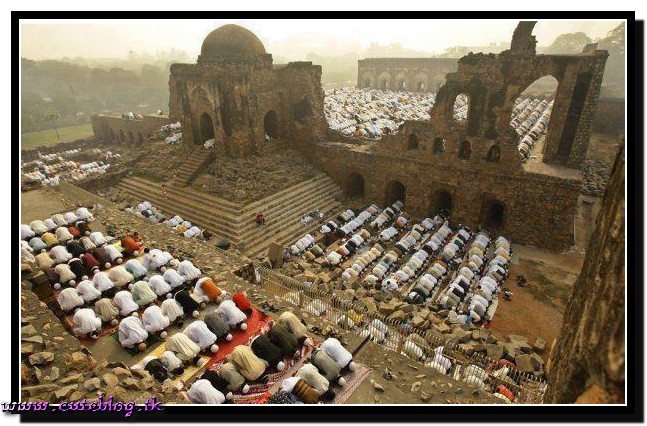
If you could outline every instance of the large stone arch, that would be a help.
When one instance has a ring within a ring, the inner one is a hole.
[[[372,88],[376,87],[376,81],[375,76],[373,72],[369,71],[362,74],[361,78],[359,83],[361,88]]]
[[[347,177],[345,181],[345,189],[348,196],[353,197],[364,197],[365,191],[365,181],[363,177],[360,173],[356,172],[351,172]]]
[[[437,190],[432,194],[429,205],[429,215],[434,216],[442,213],[450,216],[455,204],[454,196],[452,194],[447,188],[442,188]]]
[[[484,195],[482,198],[480,216],[480,222],[483,228],[484,228],[491,232],[501,232],[505,229],[506,219],[506,206],[504,202],[490,195]]]
[[[266,112],[263,119],[264,133],[266,140],[269,136],[269,140],[274,140],[279,138],[280,125],[277,113],[273,110],[271,110]]]
[[[395,77],[393,89],[396,90],[406,91],[411,89],[408,86],[408,81],[406,73],[402,72],[400,72]]]
[[[422,72],[420,72],[415,75],[414,80],[414,87],[411,88],[412,91],[419,92],[426,92],[430,90],[429,85],[429,78],[427,74]]]
[[[382,72],[377,79],[376,83],[376,88],[381,89],[391,89],[392,87],[392,77],[390,73],[388,72]]]
[[[390,205],[397,201],[401,201],[402,203],[406,205],[406,187],[403,183],[398,180],[391,180],[387,185],[385,189],[385,205]]]
[[[215,133],[213,119],[211,113],[204,112],[200,115],[199,122],[199,139],[194,141],[197,145],[198,144],[202,145],[208,140],[215,138]]]

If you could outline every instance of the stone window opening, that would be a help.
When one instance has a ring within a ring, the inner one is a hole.
[[[270,141],[278,139],[279,135],[279,126],[277,114],[274,110],[270,110],[265,114],[264,119],[264,124],[265,140]]]
[[[471,156],[472,150],[471,144],[468,140],[464,140],[461,145],[459,153],[459,157],[460,159],[469,160]]]
[[[388,87],[388,80],[384,79],[383,79],[381,83],[381,88],[383,89],[387,89]]]
[[[445,142],[443,138],[439,137],[438,137],[434,139],[434,147],[433,152],[436,153],[444,153],[445,151]]]
[[[351,197],[356,197],[360,198],[364,197],[365,185],[364,179],[360,173],[354,172],[349,175],[346,181],[346,190],[347,194]]]
[[[309,101],[305,98],[304,98],[293,106],[293,112],[294,120],[300,123],[304,124],[309,121],[313,114],[311,105]]]
[[[407,149],[409,151],[417,151],[419,148],[419,141],[417,136],[414,132],[409,136],[408,140]]]
[[[500,149],[498,145],[493,145],[488,152],[487,157],[487,161],[492,162],[498,162],[500,159]]]
[[[425,83],[423,81],[419,81],[421,82],[418,82],[417,89],[418,92],[423,92],[425,89]]]
[[[215,138],[214,128],[212,119],[210,115],[206,112],[201,115],[200,120],[200,139],[202,140],[197,141],[198,144],[202,144],[207,141]]]
[[[365,88],[369,88],[371,87],[371,83],[372,83],[370,79],[366,79],[364,85]]]
[[[470,99],[467,94],[461,93],[455,99],[453,106],[453,117],[455,122],[460,123],[466,123],[469,115]]]
[[[387,187],[385,203],[389,206],[397,201],[401,201],[404,204],[406,204],[406,190],[405,185],[398,181],[392,181]]]
[[[433,196],[430,208],[430,213],[433,217],[433,215],[442,214],[448,217],[451,213],[453,204],[451,195],[448,191],[444,190],[439,190]]]
[[[484,212],[483,223],[485,228],[491,231],[499,231],[503,229],[505,217],[505,208],[504,204],[498,201],[494,200],[490,200],[484,204]]]

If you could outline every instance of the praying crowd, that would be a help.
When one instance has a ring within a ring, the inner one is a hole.
[[[434,104],[436,95],[432,93],[419,93],[389,90],[343,88],[326,90],[324,104],[326,117],[329,127],[339,132],[347,138],[376,140],[386,135],[396,133],[405,121],[428,121],[430,117],[429,113]],[[519,144],[518,148],[522,158],[528,158],[531,150],[538,139],[546,133],[554,101],[520,97],[516,100],[511,119],[511,126],[519,136]],[[462,122],[468,119],[469,99],[465,94],[459,94],[454,104],[454,120]]]
[[[147,246],[137,233],[114,237],[93,229],[94,217],[87,207],[77,209],[21,225],[21,261],[24,269],[37,269],[44,272],[51,290],[73,333],[82,341],[114,337],[122,348],[133,356],[143,352],[144,358],[132,367],[145,369],[158,381],[172,385],[184,393],[188,401],[199,404],[249,403],[250,399],[256,403],[308,403],[331,402],[335,397],[335,387],[343,388],[347,376],[357,369],[350,353],[336,338],[329,338],[320,344],[307,334],[307,328],[293,312],[285,311],[274,322],[264,313],[252,306],[244,291],[230,295],[188,259],[181,260],[169,252]],[[138,212],[151,210],[151,206],[142,204]]]
[[[201,241],[208,241],[213,235],[208,230],[199,228],[188,221],[183,219],[178,215],[169,218],[159,209],[152,205],[147,200],[134,206],[127,205],[124,210],[129,213],[142,217],[152,223],[163,224],[171,228],[174,232],[187,238],[194,238]]]
[[[43,155],[39,153],[39,159],[27,162],[22,165],[22,177],[25,181],[37,183],[47,186],[58,186],[61,181],[69,180],[75,182],[98,176],[105,174],[110,170],[111,164],[108,160],[113,159],[117,161],[121,160],[121,155],[110,151],[103,152],[99,150],[97,158],[102,158],[102,160],[82,162],[70,159],[80,154],[81,149],[68,150],[58,153]]]

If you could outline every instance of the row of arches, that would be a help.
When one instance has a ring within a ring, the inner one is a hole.
[[[470,160],[472,153],[472,146],[470,141],[465,140],[460,144],[459,155],[459,159]],[[485,160],[492,162],[498,162],[500,158],[500,149],[498,145],[493,145],[489,150]],[[418,136],[414,133],[409,135],[407,142],[407,151],[415,151],[419,149],[419,141]],[[444,138],[438,137],[434,139],[433,150],[434,153],[445,153],[445,143]]]
[[[263,118],[263,128],[265,139],[269,141],[275,140],[280,137],[280,123],[278,115],[274,110],[267,111]],[[196,144],[202,144],[208,140],[215,138],[215,130],[214,121],[210,113],[205,112],[200,116],[199,123],[199,138],[196,140]],[[293,117],[296,122],[302,124],[307,124],[313,116],[313,111],[310,103],[307,99],[303,99],[293,105]],[[225,120],[223,115],[223,127],[227,136],[231,136],[231,128],[228,132],[225,124]],[[221,108],[221,116],[224,114]]]
[[[505,204],[491,197],[482,202],[480,214],[481,224],[486,228],[490,230],[501,230],[505,224]],[[453,207],[453,197],[449,191],[440,189],[434,192],[429,201],[428,215],[433,216],[440,214],[450,215]],[[385,196],[384,201],[385,205],[390,205],[399,200],[406,204],[407,193],[405,185],[399,181],[395,180],[386,185],[385,192]],[[363,198],[365,193],[365,181],[362,175],[356,172],[354,172],[348,175],[345,184],[345,189],[348,196],[355,198]]]
[[[383,72],[376,77],[371,73],[366,73],[360,83],[362,88],[385,89],[404,91],[420,92],[435,91],[445,82],[446,73],[440,73],[431,78],[425,73],[419,73],[411,78],[402,73],[398,74],[395,78],[388,72]]]
[[[140,132],[133,133],[131,130],[127,133],[122,129],[119,130],[118,135],[111,126],[108,131],[109,133],[109,137],[111,141],[117,141],[122,144],[128,142],[131,146],[136,144],[140,145],[144,143],[144,135]]]

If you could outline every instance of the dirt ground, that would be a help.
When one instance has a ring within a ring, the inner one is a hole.
[[[513,294],[511,301],[501,300],[492,322],[493,333],[498,337],[504,339],[510,334],[516,334],[526,336],[531,344],[539,337],[547,342],[546,349],[542,355],[544,359],[548,359],[550,346],[559,333],[566,304],[569,298],[573,286],[582,267],[584,256],[577,252],[562,254],[553,253],[526,246],[513,245],[513,249],[518,257],[518,263],[511,266],[507,286]],[[522,275],[528,280],[523,288],[516,285],[518,275]]]
[[[53,214],[61,212],[65,209],[65,205],[61,201],[59,197],[53,195],[53,190],[49,189],[40,189],[26,192],[21,194],[21,223],[28,224],[32,221],[37,220],[43,220],[50,217]]]

